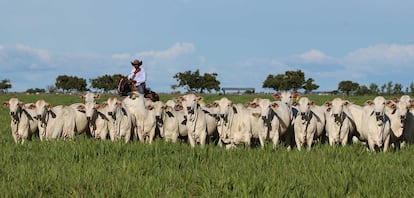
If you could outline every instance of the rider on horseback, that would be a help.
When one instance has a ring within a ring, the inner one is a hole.
[[[133,68],[128,76],[128,80],[129,78],[134,84],[133,90],[135,88],[134,92],[135,91],[137,91],[142,94],[146,93],[145,92],[145,89],[146,73],[144,69],[142,67],[141,69],[142,61],[135,59],[135,60],[131,62],[131,63],[134,68],[134,70]]]

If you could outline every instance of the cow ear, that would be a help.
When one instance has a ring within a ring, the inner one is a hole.
[[[97,100],[100,99],[101,95],[100,94],[96,94],[94,98]]]
[[[271,106],[274,110],[278,109],[279,105],[276,103],[272,103]]]
[[[314,101],[310,101],[309,104],[310,106],[314,107],[315,106],[315,102]]]
[[[329,107],[333,106],[331,105],[333,104],[329,101],[328,101],[324,103],[324,106]]]
[[[299,93],[294,93],[292,97],[293,99],[297,101],[299,99],[300,95]]]
[[[180,104],[176,104],[174,107],[175,110],[178,111],[183,110],[183,106]]]
[[[392,100],[387,100],[386,103],[387,106],[391,107],[394,103],[394,101]]]
[[[150,105],[146,106],[146,109],[149,110],[153,110],[154,108],[154,106],[153,105]]]
[[[198,96],[197,99],[198,104],[199,103],[203,103],[204,102],[204,98],[202,96]]]
[[[36,105],[35,104],[31,104],[28,106],[29,107],[27,108],[32,110],[36,108]]]
[[[18,104],[20,108],[25,108],[25,103],[23,102],[19,102]]]
[[[48,103],[46,106],[47,110],[49,110],[49,111],[54,107],[52,105]]]
[[[117,102],[116,105],[121,108],[123,108],[123,103],[119,102]]]
[[[298,102],[296,101],[295,100],[292,104],[292,106],[298,106]]]
[[[409,111],[410,110],[414,110],[414,105],[412,104],[408,106]]]
[[[84,110],[87,108],[83,105],[79,105],[75,108],[78,110]]]
[[[368,99],[365,103],[365,105],[370,106],[374,104],[373,101],[369,100]]]
[[[10,105],[10,103],[6,101],[7,102],[3,102],[3,107],[9,107]]]
[[[346,100],[343,102],[343,106],[348,107],[350,104],[350,102]]]
[[[79,97],[81,100],[85,100],[86,97],[84,96],[86,95],[80,94]]]
[[[327,107],[329,108],[326,108],[326,112],[330,112],[331,111],[331,107]]]
[[[281,98],[281,94],[277,93],[273,94],[272,93],[272,97],[275,99],[280,100]]]
[[[398,103],[399,102],[399,98],[392,98],[391,100],[396,103]]]

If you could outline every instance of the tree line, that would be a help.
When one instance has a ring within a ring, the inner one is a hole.
[[[93,89],[98,92],[112,92],[117,90],[119,80],[123,76],[120,74],[114,74],[112,75],[106,74],[93,79],[89,79],[89,87],[86,79],[75,76],[61,75],[57,76],[56,80],[54,85],[49,85],[46,89],[32,88],[25,91],[28,93],[42,93],[47,92],[51,93],[58,92],[78,92],[89,91]],[[262,88],[269,89],[276,91],[290,91],[297,92],[302,89],[306,93],[310,93],[320,87],[318,86],[313,78],[305,78],[305,73],[300,70],[286,71],[280,74],[269,74],[262,84]],[[403,94],[414,93],[414,82],[404,89],[403,85],[399,83],[394,83],[391,81],[380,86],[374,83],[367,85],[361,85],[356,82],[347,80],[338,82],[338,89],[330,92],[336,94],[342,93],[348,95],[399,95]],[[220,81],[217,79],[218,73],[202,73],[198,70],[192,71],[177,72],[173,77],[178,83],[170,86],[174,92],[180,87],[184,89],[188,92],[202,93],[216,91],[220,91]],[[0,80],[0,92],[4,93],[11,89],[12,85],[9,79]]]

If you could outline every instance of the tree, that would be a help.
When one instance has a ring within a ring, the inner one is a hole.
[[[287,83],[291,89],[295,92],[297,92],[297,90],[303,87],[305,82],[305,77],[304,72],[300,71],[302,70],[299,70],[295,71],[287,71],[286,70],[285,75],[287,78]]]
[[[94,79],[90,79],[91,86],[92,88],[101,89],[105,92],[107,92],[113,90],[117,90],[119,79],[120,81],[121,74],[115,74],[113,75],[105,75],[98,77]]]
[[[374,83],[371,83],[369,86],[370,93],[373,94],[378,95],[380,91],[378,85]]]
[[[315,89],[319,88],[319,86],[313,83],[315,79],[309,79],[305,81],[305,77],[304,73],[300,70],[295,70],[297,71],[286,71],[284,74],[270,75],[266,78],[262,85],[263,88],[270,88],[276,90],[274,91],[285,90],[292,90],[297,93],[297,90],[302,88],[306,90],[305,85],[308,89],[308,91],[311,91]],[[311,84],[306,84],[306,83],[310,83]]]
[[[386,85],[386,93],[387,95],[391,95],[393,87],[393,85],[392,81],[389,81]]]
[[[216,79],[217,75],[217,73],[211,73],[213,74],[205,73],[204,74],[202,78],[201,77],[201,82],[202,86],[200,87],[200,91],[202,94],[204,89],[211,93],[211,90],[219,91],[220,89],[220,82]]]
[[[385,94],[386,84],[383,84],[381,87],[381,94]]]
[[[46,89],[47,89],[48,93],[54,93],[58,90],[57,89],[55,85],[48,85]]]
[[[303,88],[304,89],[306,94],[312,92],[314,90],[318,89],[319,87],[319,85],[314,84],[314,79],[312,78],[308,78],[310,79],[306,80],[304,85]]]
[[[413,94],[414,92],[414,84],[412,81],[409,86],[410,88],[410,93]]]
[[[347,80],[348,81],[343,81],[339,82],[338,86],[338,90],[343,91],[341,92],[345,92],[346,95],[349,96],[351,92],[357,90],[359,86],[359,84],[358,83]]]
[[[402,84],[398,83],[395,83],[394,86],[393,90],[393,94],[398,95],[402,95],[403,93],[402,88],[403,90],[403,88]]]
[[[25,91],[30,94],[40,93],[44,93],[47,91],[45,89],[37,88],[33,88],[35,89],[31,88]]]
[[[363,85],[359,86],[355,93],[357,95],[367,95],[371,93],[367,86]]]
[[[86,88],[87,84],[86,83],[86,79],[80,78],[73,76],[61,75],[56,78],[56,80],[55,84],[56,88],[61,89],[65,92],[65,91],[68,92],[72,90],[80,91],[84,91],[88,90]]]
[[[180,72],[174,75],[173,78],[175,78],[178,82],[177,88],[178,87],[184,87],[189,92],[201,92],[201,93],[205,90],[211,91],[213,89],[217,91],[220,90],[220,86],[219,88],[220,82],[216,79],[217,75],[218,74],[214,73],[210,74],[206,73],[201,76],[199,71],[198,68],[195,72],[190,71]]]
[[[3,79],[0,83],[0,92],[7,92],[8,89],[12,88],[12,84],[11,84],[9,79]]]
[[[265,88],[270,88],[276,91],[284,90],[288,90],[289,89],[287,85],[287,81],[285,79],[285,75],[283,74],[278,74],[274,76],[272,75],[268,75],[268,76],[263,83],[262,87]]]

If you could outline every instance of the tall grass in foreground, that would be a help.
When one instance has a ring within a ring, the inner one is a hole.
[[[274,149],[269,145],[263,149],[243,147],[229,151],[211,144],[203,148],[192,148],[186,143],[166,143],[158,139],[151,145],[135,142],[128,144],[122,142],[98,141],[81,135],[70,141],[41,142],[36,137],[22,145],[14,144],[10,132],[10,119],[7,114],[8,110],[3,108],[0,111],[0,160],[0,192],[3,197],[59,197],[63,196],[80,197],[191,197],[195,196],[216,197],[359,197],[414,197],[414,146],[408,145],[400,150],[386,153],[374,153],[366,151],[365,146],[357,144],[340,147],[331,147],[326,144],[318,144],[309,152],[305,151],[299,152],[295,149],[289,152],[283,145]],[[46,100],[58,104],[81,102],[74,96],[65,98],[58,96],[48,95]],[[32,96],[24,96],[24,101],[36,101]],[[0,101],[6,100],[4,95],[0,95]]]

